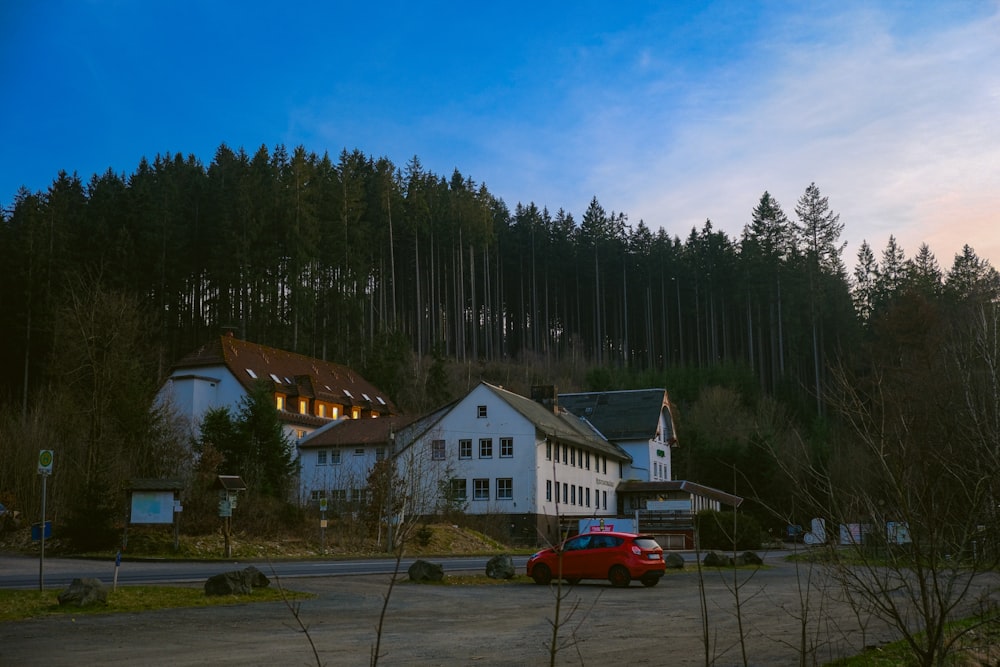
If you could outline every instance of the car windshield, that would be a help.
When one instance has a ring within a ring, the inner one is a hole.
[[[643,537],[637,537],[634,541],[637,546],[644,550],[654,550],[659,548],[659,544],[651,537],[641,536]]]

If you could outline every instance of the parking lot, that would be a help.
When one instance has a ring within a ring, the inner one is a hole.
[[[291,611],[277,603],[122,614],[66,616],[0,624],[0,665],[229,665],[318,664],[309,641],[310,637],[323,665],[364,665],[368,662],[389,577],[373,576],[300,578],[284,582],[290,588],[316,593],[316,598],[298,603],[299,616],[308,629],[308,637],[301,631]],[[555,590],[522,580],[515,583],[447,586],[398,583],[392,594],[383,632],[380,665],[547,665],[556,607]],[[562,590],[559,664],[706,665],[698,576],[690,565],[686,571],[668,574],[656,588],[612,588],[608,582],[588,582]],[[798,665],[802,641],[800,578],[794,565],[774,560],[766,569],[736,571],[747,660],[754,665]],[[862,634],[851,608],[832,599],[837,591],[816,571],[812,572],[812,608],[805,634],[810,665],[857,652],[864,646],[886,641],[890,636],[871,623]],[[743,665],[733,571],[713,570],[704,573],[710,660],[715,665]]]

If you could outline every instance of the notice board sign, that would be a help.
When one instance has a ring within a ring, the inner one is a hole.
[[[133,490],[131,494],[131,503],[130,524],[171,524],[174,520],[175,496],[173,490],[163,491],[147,491]]]

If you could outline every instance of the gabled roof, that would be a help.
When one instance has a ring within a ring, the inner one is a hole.
[[[554,411],[533,400],[482,381],[482,384],[532,423],[538,431],[542,432],[546,437],[565,442],[589,447],[618,459],[630,461],[632,457],[619,447],[609,441],[588,421],[559,408]]]
[[[340,419],[329,423],[302,438],[298,443],[299,449],[322,447],[380,445],[389,443],[390,433],[398,432],[417,419],[413,417],[394,416],[390,417],[354,419]]]
[[[226,366],[248,392],[260,381],[271,382],[275,391],[291,396],[307,397],[347,406],[355,406],[385,414],[397,414],[398,410],[389,398],[356,372],[343,365],[245,341],[230,335],[217,337],[181,359],[172,367],[174,371],[220,365]]]
[[[558,405],[574,414],[587,419],[611,441],[649,440],[655,437],[659,424],[660,411],[669,404],[666,392],[663,388],[652,389],[558,394]]]

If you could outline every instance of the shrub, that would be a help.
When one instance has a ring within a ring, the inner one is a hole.
[[[760,525],[756,519],[745,514],[730,512],[718,512],[711,510],[703,510],[697,514],[696,525],[701,549],[709,550],[713,549],[724,550],[752,550],[761,548],[762,538],[762,531]],[[735,544],[733,534],[734,522],[735,520]]]

